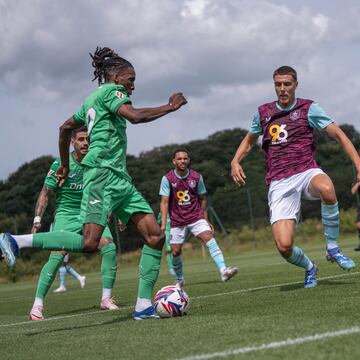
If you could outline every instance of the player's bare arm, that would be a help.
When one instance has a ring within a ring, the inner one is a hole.
[[[356,182],[352,187],[351,190],[351,192],[354,196],[358,190],[360,186],[360,182]]]
[[[73,130],[82,126],[81,124],[76,122],[73,117],[72,117],[67,120],[64,123],[60,128],[59,139],[59,151],[61,160],[61,164],[58,168],[55,174],[61,187],[64,182],[69,172],[69,150],[71,139],[71,135]]]
[[[49,194],[54,193],[53,189],[45,185],[44,185],[38,197],[35,208],[34,222],[32,228],[31,232],[32,234],[36,233],[40,230],[41,226],[41,220],[46,210],[48,204]]]
[[[207,199],[206,194],[201,194],[200,197],[200,204],[201,208],[203,211],[205,220],[207,221],[212,231],[213,232],[214,232],[214,228],[212,224],[210,222],[208,217],[207,204]]]
[[[336,124],[332,123],[325,128],[325,131],[340,144],[351,160],[356,168],[357,174],[356,182],[360,184],[360,159],[359,155],[354,146],[347,136]]]
[[[166,228],[167,217],[169,206],[169,197],[167,196],[163,196],[162,195],[160,204],[161,222],[161,230],[164,232]]]
[[[257,142],[258,136],[253,134],[249,132],[242,141],[239,146],[237,150],[231,163],[231,175],[235,183],[240,186],[244,186],[245,184],[246,176],[240,163],[248,154],[253,146]]]
[[[138,109],[134,108],[131,104],[124,104],[119,107],[118,112],[119,115],[124,117],[128,120],[133,124],[145,123],[153,121],[169,113],[177,110],[188,102],[182,93],[177,93],[170,96],[168,104],[153,108],[144,108]]]
[[[208,221],[207,203],[207,199],[205,194],[201,194],[200,197],[200,205],[202,210],[204,214],[204,218]]]

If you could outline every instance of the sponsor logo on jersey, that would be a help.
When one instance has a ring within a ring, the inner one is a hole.
[[[189,196],[188,190],[184,190],[186,191],[180,191],[176,192],[176,195],[178,199],[178,204],[181,206],[192,204],[191,203],[190,199],[191,201],[190,194]]]
[[[82,190],[83,188],[83,183],[70,183],[70,186],[69,186],[71,190]]]
[[[281,144],[282,143],[286,143],[287,141],[288,133],[286,129],[286,124],[279,125],[275,124],[269,127],[269,133],[271,137],[271,145]]]
[[[119,99],[123,99],[125,96],[122,92],[118,91],[116,91],[116,95]]]
[[[89,201],[89,203],[92,205],[96,205],[94,204],[98,203],[102,201],[96,199],[96,200]]]
[[[188,183],[191,188],[195,188],[196,186],[196,181],[194,179],[190,179],[188,182]]]
[[[301,114],[300,110],[295,110],[291,112],[289,117],[290,117],[291,120],[297,120],[299,119]]]

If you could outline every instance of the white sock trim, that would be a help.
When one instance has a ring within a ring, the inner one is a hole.
[[[33,239],[33,234],[27,234],[25,235],[12,235],[12,236],[15,240],[19,248],[30,248],[32,247]]]
[[[102,290],[102,300],[103,300],[107,298],[111,298],[112,293],[112,289],[104,288]]]
[[[34,304],[33,302],[33,307],[39,306],[43,306],[43,298],[35,297]]]
[[[135,311],[140,312],[138,311],[142,311],[151,306],[152,304],[150,299],[143,298],[139,298],[138,296],[135,308]]]

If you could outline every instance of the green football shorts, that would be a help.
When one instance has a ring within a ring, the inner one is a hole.
[[[91,223],[105,226],[111,213],[115,213],[124,225],[126,225],[133,213],[153,213],[152,209],[140,193],[138,192],[133,184],[127,180],[121,178],[109,169],[105,168],[93,168],[85,167],[83,178],[84,184],[82,201],[81,206],[80,219],[83,224],[87,223]]]

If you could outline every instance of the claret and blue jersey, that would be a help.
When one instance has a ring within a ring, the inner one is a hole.
[[[293,104],[287,108],[282,108],[276,101],[262,105],[258,109],[254,116],[250,130],[250,133],[258,136],[263,135],[262,144],[262,148],[265,156],[266,170],[266,182],[268,186],[272,180],[279,180],[291,176],[310,169],[319,167],[315,158],[315,143],[313,137],[313,129],[321,130],[334,122],[324,111],[319,105],[310,100],[297,98]]]

